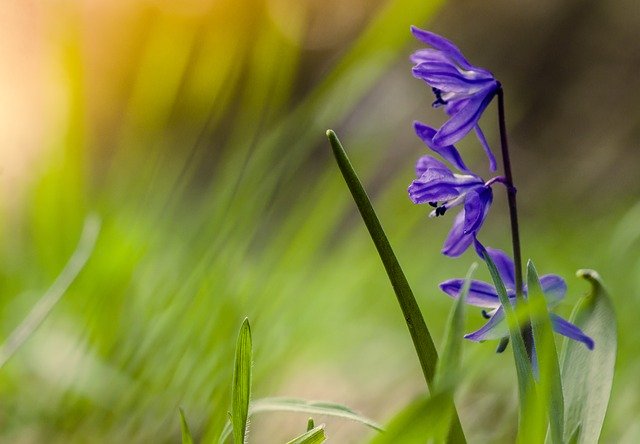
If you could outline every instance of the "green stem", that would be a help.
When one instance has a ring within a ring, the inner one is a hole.
[[[328,130],[327,133],[335,158],[366,226],[378,252],[393,288],[413,341],[428,388],[433,391],[433,383],[438,355],[433,341],[412,291],[367,195],[352,166],[338,138],[332,130]],[[449,438],[451,442],[466,442],[462,428],[454,406],[453,418]]]

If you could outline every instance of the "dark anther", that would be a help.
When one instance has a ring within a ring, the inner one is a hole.
[[[433,107],[436,108],[442,105],[446,105],[448,102],[443,99],[442,96],[441,90],[438,89],[432,86],[432,90],[436,98],[436,99],[432,104]]]
[[[436,202],[428,202],[428,204],[432,207],[437,207],[438,205],[438,203]]]
[[[507,347],[509,343],[509,337],[505,337],[501,339],[499,344],[496,350],[496,353],[500,353],[504,352]]]
[[[483,309],[481,312],[483,317],[483,318],[488,319],[492,318],[491,317],[487,312],[487,311]]]
[[[436,208],[435,213],[436,217],[444,215],[447,209],[445,206],[441,206]]]

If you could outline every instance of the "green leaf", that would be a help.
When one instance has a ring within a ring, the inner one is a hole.
[[[474,262],[469,269],[459,296],[455,301],[450,313],[445,334],[445,340],[441,357],[438,362],[435,380],[435,385],[440,392],[456,385],[459,377],[460,365],[462,354],[462,346],[464,334],[464,312],[466,299],[470,288],[471,278],[477,267],[477,263]]]
[[[541,424],[534,427],[539,436],[532,440],[535,442],[543,442],[547,428],[547,418],[549,422],[550,438],[552,443],[562,443],[564,434],[564,404],[560,370],[551,321],[549,315],[547,304],[534,264],[529,260],[527,267],[528,300],[531,308],[531,322],[539,371],[536,394],[538,399],[538,409],[542,410],[542,414],[537,415],[540,420]],[[526,431],[529,437],[535,431]]]
[[[323,415],[345,419],[358,422],[371,428],[378,431],[382,431],[381,426],[376,422],[362,415],[343,405],[335,403],[323,401],[308,401],[296,398],[274,397],[269,398],[262,398],[252,402],[249,409],[249,417],[257,413],[280,411],[281,412],[291,412],[304,413],[316,415]],[[232,429],[230,422],[227,422],[218,443],[223,443],[230,434]],[[310,417],[309,422],[313,421]]]
[[[182,408],[179,408],[180,419],[181,423],[182,443],[183,444],[193,444],[193,439],[187,422]]]
[[[235,444],[243,444],[245,439],[247,424],[251,384],[252,344],[250,327],[248,319],[245,318],[238,336],[235,354],[235,362],[232,386],[232,403],[231,412],[234,441]]]
[[[332,130],[328,130],[327,135],[337,163],[375,246],[381,259],[395,293],[411,336],[428,387],[432,389],[438,355],[432,338],[407,280],[367,195],[349,160],[345,151],[336,135]],[[457,413],[454,408],[453,428],[459,429],[457,435],[464,437]]]
[[[570,320],[595,342],[594,350],[590,351],[583,344],[573,340],[565,339],[561,360],[565,402],[565,437],[568,441],[570,437],[577,436],[575,431],[580,427],[578,443],[597,443],[605,417],[612,385],[617,349],[617,334],[616,319],[611,300],[604,287],[598,273],[592,270],[579,270],[576,275],[590,281],[591,291],[580,300],[574,309]]]
[[[464,318],[465,304],[469,291],[471,282],[471,278],[477,267],[477,263],[474,262],[470,267],[467,273],[464,284],[458,297],[455,301],[447,323],[447,329],[445,333],[445,340],[441,357],[438,363],[435,378],[435,387],[438,392],[446,393],[448,400],[450,410],[453,411],[454,401],[454,393],[460,377],[460,365],[462,358],[462,346],[464,334]],[[464,435],[460,435],[461,428],[455,427],[453,423],[448,438],[448,442],[459,442],[464,441]]]
[[[496,267],[488,253],[485,250],[483,257],[487,265],[498,294],[501,303],[504,309],[514,356],[518,382],[520,411],[518,416],[521,424],[525,417],[525,408],[529,391],[534,389],[532,369],[521,332],[521,327],[518,318],[520,314],[525,312],[526,308],[523,303],[519,303],[518,314],[509,301],[505,286],[500,276]]]
[[[392,418],[386,427],[384,432],[374,437],[370,444],[422,443],[432,441],[436,442],[444,442],[449,430],[454,409],[450,399],[450,394],[446,392],[434,393],[431,397],[422,397],[411,403]],[[461,442],[452,440],[448,442]]]
[[[288,442],[287,444],[318,444],[324,442],[326,439],[324,428],[324,423],[308,431],[294,439]]]
[[[343,405],[335,403],[320,401],[306,401],[301,399],[273,397],[275,398],[263,398],[252,402],[250,409],[250,415],[261,412],[276,411],[282,411],[297,412],[318,415],[324,415],[346,419],[360,423],[378,431],[382,431],[381,426],[376,422],[362,415]]]

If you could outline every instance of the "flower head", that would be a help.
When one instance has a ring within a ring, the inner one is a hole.
[[[485,69],[471,65],[458,48],[450,41],[431,32],[412,27],[411,31],[416,38],[432,47],[416,51],[410,58],[414,62],[413,75],[417,78],[423,80],[431,87],[436,99],[433,103],[434,108],[443,106],[450,118],[433,136],[433,143],[438,146],[450,146],[460,140],[470,131],[474,129],[489,159],[490,167],[493,172],[496,168],[496,160],[478,124],[481,115],[493,98],[500,87],[500,83],[496,80],[491,72]]]
[[[434,217],[444,215],[450,208],[462,205],[463,209],[456,217],[452,228],[445,242],[442,253],[453,257],[461,255],[471,244],[485,219],[493,199],[493,195],[490,185],[500,178],[496,178],[486,183],[478,176],[469,172],[465,174],[454,174],[445,164],[430,156],[426,155],[420,158],[416,165],[416,173],[417,179],[412,182],[408,189],[410,199],[417,204],[427,203],[435,208],[429,216]]]
[[[505,316],[504,309],[500,302],[495,286],[480,281],[472,280],[466,303],[486,309],[481,312],[489,321],[477,331],[467,334],[465,338],[475,341],[480,341],[503,338],[508,336],[508,329],[504,322]],[[507,290],[508,296],[513,305],[516,301],[515,290],[515,269],[513,261],[501,250],[486,248],[487,252],[495,264]],[[564,298],[567,288],[565,281],[560,276],[549,274],[540,277],[540,283],[547,302],[547,308],[553,308]],[[594,341],[576,326],[554,313],[549,313],[553,328],[556,332],[569,338],[584,343],[590,350],[594,348]],[[451,279],[440,284],[440,288],[448,295],[454,298],[458,298],[465,279]],[[523,293],[527,294],[526,286]]]

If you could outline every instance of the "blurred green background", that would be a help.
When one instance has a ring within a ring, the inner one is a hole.
[[[331,157],[324,132],[335,128],[368,190],[438,344],[451,303],[436,287],[441,280],[462,276],[475,257],[470,253],[455,261],[438,254],[451,221],[427,219],[428,208],[413,206],[405,195],[416,158],[426,151],[411,130],[415,118],[438,125],[445,117],[431,109],[431,91],[411,76],[408,55],[420,46],[409,35],[409,24],[427,27],[455,41],[475,64],[491,69],[504,84],[525,256],[534,259],[541,273],[559,273],[568,280],[570,293],[558,311],[565,316],[588,285],[573,276],[577,268],[596,268],[608,284],[619,315],[620,345],[617,373],[602,441],[636,443],[640,438],[640,372],[638,315],[640,308],[640,76],[640,11],[635,1],[537,1],[196,0],[36,1],[6,0],[0,15],[0,277],[0,331],[6,339],[61,271],[76,246],[85,216],[98,213],[103,229],[88,265],[41,327],[0,371],[0,442],[178,442],[178,405],[183,407],[195,436],[214,441],[227,417],[235,335],[245,315],[251,319],[254,338],[254,397],[282,395],[342,402],[383,423],[397,409],[424,391],[421,373],[401,315],[378,258]],[[508,442],[514,440],[517,396],[511,353],[494,354],[496,343],[464,344],[466,380],[456,396],[462,421],[471,442]],[[306,415],[267,414],[252,420],[250,442],[283,442],[304,429]],[[510,251],[505,198],[500,194],[482,233],[484,243]],[[332,442],[362,442],[373,432],[343,421],[326,419]],[[471,136],[459,145],[471,164],[486,175],[486,160]],[[497,144],[494,104],[481,122],[492,145]],[[468,330],[482,324],[481,314],[469,309]]]

